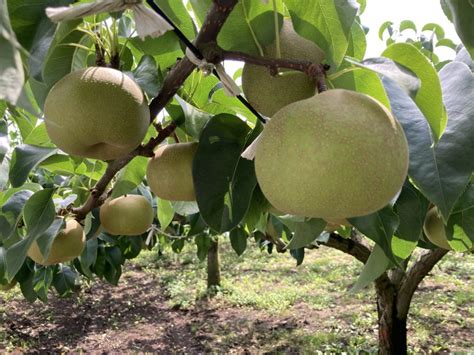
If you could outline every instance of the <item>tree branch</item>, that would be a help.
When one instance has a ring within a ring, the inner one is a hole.
[[[325,79],[325,74],[329,67],[323,64],[314,63],[310,61],[304,61],[272,58],[268,58],[250,55],[242,52],[234,51],[216,51],[215,58],[208,58],[214,61],[218,59],[219,61],[226,60],[242,61],[243,62],[261,66],[266,66],[270,71],[271,75],[277,75],[279,70],[283,68],[298,71],[305,73],[308,77],[316,82],[319,93],[327,90]]]
[[[124,167],[135,157],[139,155],[152,156],[154,148],[175,132],[176,125],[173,123],[168,126],[159,132],[158,136],[150,139],[144,146],[140,146],[122,158],[109,162],[105,173],[94,187],[85,203],[81,206],[72,210],[75,215],[75,218],[79,221],[83,220],[90,211],[95,207],[99,206],[104,200],[104,193],[110,182],[118,172]],[[157,115],[173,97],[189,75],[192,73],[196,66],[190,62],[186,57],[178,62],[168,74],[165,79],[162,88],[157,96],[153,99],[149,105],[152,123]],[[207,15],[202,27],[196,39],[195,43],[198,48],[207,46],[209,42],[215,42],[219,32],[238,0],[215,0]]]
[[[448,253],[448,250],[439,248],[425,252],[420,256],[407,273],[399,288],[397,303],[397,308],[398,314],[406,317],[407,316],[412,297],[419,284],[432,269],[436,264],[440,260]]]
[[[356,233],[352,231],[350,239],[341,237],[341,236],[335,233],[331,233],[329,238],[326,243],[321,243],[320,245],[336,249],[353,256],[361,262],[365,264],[369,257],[371,252],[370,248],[360,236]]]

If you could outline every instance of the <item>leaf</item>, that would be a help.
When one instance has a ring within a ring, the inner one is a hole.
[[[9,238],[14,232],[21,217],[21,214],[24,206],[33,193],[28,190],[21,190],[16,192],[3,204],[1,208],[0,219],[0,241],[3,241]]]
[[[248,238],[247,234],[244,229],[237,227],[230,231],[229,235],[232,248],[236,252],[238,256],[241,256],[246,249],[247,247],[247,238]]]
[[[451,216],[446,227],[446,235],[450,246],[455,250],[459,252],[465,252],[473,249],[474,245],[474,208],[462,211]]]
[[[34,287],[33,288],[39,299],[46,303],[49,288],[52,283],[53,279],[53,269],[48,267],[44,267],[37,269],[34,275],[33,282]]]
[[[144,41],[138,37],[133,37],[129,39],[129,43],[136,49],[133,53],[135,57],[139,57],[139,54],[145,54],[153,56],[162,69],[165,70],[173,65],[176,61],[176,59],[183,56],[183,52],[180,46],[180,42],[176,35],[171,30],[157,38],[147,37]],[[136,50],[140,51],[138,54]]]
[[[298,266],[302,264],[304,260],[305,253],[305,249],[304,248],[300,248],[298,249],[291,249],[290,251],[290,255],[295,259],[297,263],[296,265]]]
[[[315,241],[318,236],[322,233],[326,225],[326,221],[322,219],[305,219],[301,222],[296,222],[290,218],[284,216],[277,218],[293,232],[293,236],[290,241],[286,248],[287,249],[298,249],[303,248],[308,245]]]
[[[378,34],[380,40],[383,40],[383,36],[384,32],[388,29],[389,30],[389,34],[391,37],[393,32],[392,27],[394,23],[390,21],[386,21],[381,25],[379,29]]]
[[[52,245],[56,237],[64,226],[64,218],[55,218],[51,225],[46,229],[46,231],[36,238],[37,243],[44,260],[48,259],[51,249]]]
[[[53,148],[48,148],[23,144],[16,147],[13,151],[9,175],[10,181],[13,187],[18,187],[25,183],[31,170],[33,170],[37,165],[50,156],[57,152],[57,149]]]
[[[92,278],[92,274],[89,268],[96,263],[97,256],[98,252],[98,238],[92,238],[87,240],[84,250],[79,258],[81,267],[84,274],[90,278]]]
[[[428,199],[437,205],[445,219],[448,218],[457,200],[464,190],[470,179],[474,166],[474,139],[474,103],[472,99],[474,95],[474,84],[473,75],[467,66],[459,62],[454,62],[445,66],[440,73],[443,88],[444,100],[449,116],[448,124],[442,137],[433,147],[429,128],[424,119],[423,115],[413,101],[394,84],[386,80],[384,82],[391,104],[393,112],[403,126],[409,144],[410,156],[409,175],[414,180],[415,184]]]
[[[198,109],[177,96],[176,98],[182,110],[185,119],[184,124],[186,133],[190,136],[198,140],[200,136],[202,131],[212,116],[208,113],[204,111]]]
[[[436,70],[429,61],[414,45],[406,43],[395,43],[387,48],[382,54],[382,56],[389,58],[411,70],[421,80],[421,86],[414,98],[417,105],[426,118],[436,138],[440,138],[446,128],[447,120],[447,115],[443,104],[441,86]]]
[[[401,20],[399,27],[399,31],[400,33],[404,31],[405,30],[410,29],[417,33],[417,29],[415,24],[413,21],[407,20],[403,20],[402,22]],[[426,30],[424,29],[424,27],[422,31]]]
[[[47,189],[36,192],[26,203],[23,209],[23,215],[28,232],[27,236],[16,243],[9,248],[6,255],[8,278],[11,281],[21,267],[26,257],[27,252],[29,248],[38,235],[42,233],[47,229],[54,219],[55,213],[54,205],[52,201],[53,189]]]
[[[385,254],[383,250],[380,246],[376,244],[373,249],[356,283],[352,287],[349,291],[351,293],[356,293],[360,291],[369,285],[374,281],[387,270],[390,265],[390,261]]]
[[[422,32],[427,31],[431,31],[435,33],[438,40],[440,40],[444,39],[445,35],[445,33],[442,27],[439,25],[435,23],[428,23],[424,25],[422,29]]]
[[[42,71],[42,81],[50,88],[63,77],[71,72],[74,54],[78,51],[84,51],[84,49],[79,49],[71,44],[80,42],[85,35],[83,31],[76,30],[77,21],[68,21],[60,23],[46,58],[45,58]]]
[[[265,4],[261,1],[247,0],[242,0],[237,3],[224,24],[217,38],[218,45],[227,50],[236,50],[256,55],[260,54],[259,50],[259,46],[263,48],[274,41],[275,35],[273,24],[274,20],[273,8],[271,3]],[[191,0],[190,2],[198,19],[202,23],[207,12],[211,4],[211,0]],[[281,14],[282,10],[281,1],[277,1],[279,11],[278,16],[279,27],[281,28],[283,18]]]
[[[395,82],[411,96],[415,96],[420,87],[420,80],[410,71],[387,58],[380,57],[376,58],[370,58],[365,60],[360,63],[351,59],[346,57],[346,60],[356,66],[368,69],[390,79]]]
[[[76,175],[76,165],[73,159],[69,155],[61,154],[53,154],[41,162],[39,166],[44,169],[58,175]]]
[[[54,287],[60,296],[64,296],[68,294],[72,290],[75,288],[75,284],[77,275],[70,267],[60,264],[59,267],[59,271],[54,275],[53,284]]]
[[[139,156],[133,159],[125,168],[121,170],[115,183],[111,197],[115,198],[131,192],[135,188],[142,183],[146,172],[148,158]]]
[[[23,67],[19,51],[20,45],[17,41],[15,34],[12,29],[8,15],[7,5],[6,0],[0,0],[0,51],[1,55],[0,66],[0,100],[4,99],[10,103],[15,105],[21,94],[24,81],[24,76]]]
[[[419,239],[423,232],[423,226],[429,203],[420,192],[413,187],[408,181],[406,181],[398,198],[394,207],[395,213],[399,216],[400,222],[392,240],[392,249],[394,254],[401,259],[406,259],[416,247]]]
[[[33,194],[26,203],[23,209],[23,216],[28,233],[36,238],[41,234],[46,231],[53,222],[56,214],[55,211],[55,207],[52,199],[54,191],[53,189],[44,189]]]
[[[358,10],[359,4],[354,0],[338,0],[334,1],[322,0],[309,0],[305,1],[297,0],[284,0],[290,13],[294,27],[297,33],[306,38],[315,42],[325,53],[331,65],[336,68],[340,65],[348,48],[349,44],[350,32]]]
[[[155,60],[152,56],[148,55],[144,55],[140,60],[136,68],[131,72],[126,73],[134,79],[145,92],[151,97],[155,97],[158,93],[161,88],[162,83],[158,74],[159,70]]]
[[[394,264],[399,265],[399,261],[394,254],[392,248],[392,238],[399,224],[399,219],[390,206],[386,206],[386,207],[372,214],[366,216],[350,218],[348,220],[351,224],[363,234],[380,246],[386,255]]]
[[[211,244],[211,237],[205,234],[201,234],[195,237],[195,242],[197,246],[197,253],[198,259],[203,262],[206,258]]]
[[[213,117],[207,124],[202,132],[198,147],[193,162],[193,178],[196,194],[196,198],[202,217],[209,226],[216,231],[221,233],[232,229],[242,221],[249,207],[252,193],[256,185],[256,179],[253,161],[241,158],[241,154],[245,148],[247,141],[251,141],[249,136],[250,130],[246,123],[237,117],[229,114],[220,114]]]
[[[445,1],[449,7],[449,11],[451,15],[451,19],[455,26],[456,31],[459,37],[470,54],[473,59],[474,57],[474,25],[473,27],[474,19],[474,3],[470,0],[445,0]]]
[[[0,119],[0,163],[3,162],[4,157],[7,152],[8,152],[9,148],[8,126],[8,125],[5,119]]]
[[[333,80],[334,87],[342,88],[359,92],[364,93],[376,99],[390,110],[390,103],[381,80],[376,73],[370,70],[360,68],[346,73]]]
[[[351,29],[348,48],[346,55],[361,60],[364,58],[367,46],[366,37],[362,25],[358,21],[354,21]]]
[[[174,210],[172,205],[170,201],[165,200],[158,198],[157,199],[157,215],[161,230],[166,230],[166,229],[172,221],[174,216]]]
[[[192,39],[196,34],[196,32],[192,18],[189,13],[182,1],[168,0],[157,0],[156,2],[160,7],[171,20],[185,35],[188,39]]]

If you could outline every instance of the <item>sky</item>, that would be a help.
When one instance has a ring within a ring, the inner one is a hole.
[[[441,8],[439,0],[367,0],[367,4],[365,12],[361,16],[362,23],[366,26],[370,28],[367,38],[368,45],[366,57],[370,57],[379,56],[385,47],[384,43],[378,38],[378,31],[381,24],[389,20],[398,24],[403,20],[410,20],[414,22],[420,30],[427,23],[436,23],[442,26],[446,33],[446,37],[451,39],[456,43],[460,42],[452,24],[446,17]],[[454,52],[448,49],[439,52],[441,57],[449,58],[454,56]]]

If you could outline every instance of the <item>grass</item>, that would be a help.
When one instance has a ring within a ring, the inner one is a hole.
[[[377,318],[374,289],[370,287],[356,294],[350,294],[346,291],[352,286],[363,266],[351,257],[335,250],[324,248],[308,252],[303,265],[297,267],[294,260],[287,254],[267,254],[252,246],[247,249],[243,256],[239,257],[231,250],[229,243],[222,238],[221,249],[222,286],[211,302],[218,307],[236,307],[249,314],[256,312],[261,317],[308,319],[310,324],[306,327],[296,327],[291,330],[276,330],[270,333],[272,348],[266,349],[262,342],[262,351],[271,351],[287,345],[305,351],[376,351]],[[431,275],[421,284],[421,291],[414,295],[409,322],[409,343],[412,351],[472,351],[474,347],[473,341],[467,336],[456,337],[458,330],[468,335],[474,326],[474,295],[472,281],[474,273],[474,257],[450,253],[436,266]],[[171,255],[159,257],[153,252],[142,253],[133,263],[156,275],[161,279],[171,308],[195,309],[204,298],[207,302],[205,263],[198,261],[193,246],[187,246],[180,255]],[[216,327],[210,329],[212,341],[230,345],[235,343],[235,336],[225,334],[223,330]]]

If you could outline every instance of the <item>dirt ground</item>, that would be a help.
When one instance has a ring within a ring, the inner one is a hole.
[[[182,263],[167,265],[168,281],[162,272],[151,272],[135,264],[128,264],[118,286],[98,281],[83,285],[82,291],[70,298],[60,298],[52,294],[47,304],[37,302],[30,304],[18,295],[0,298],[0,352],[15,351],[32,353],[59,352],[114,352],[205,353],[308,353],[318,350],[326,351],[357,350],[376,352],[377,329],[373,294],[369,291],[358,299],[351,298],[335,287],[342,282],[338,279],[327,284],[320,297],[329,296],[327,306],[315,306],[315,302],[295,297],[293,303],[282,311],[275,311],[275,303],[268,310],[246,305],[248,301],[239,299],[240,306],[227,295],[213,298],[201,297],[190,306],[184,307],[169,295],[174,281],[185,278],[185,272],[192,272]],[[454,289],[446,283],[440,289],[439,282],[431,277],[421,285],[421,292],[414,302],[414,320],[409,325],[409,334],[415,337],[420,351],[464,351],[472,346],[471,295],[465,293],[466,300],[460,301],[469,307],[461,313],[445,300],[454,298]],[[277,297],[288,290],[293,290],[295,285],[289,275],[280,280],[290,283],[287,288],[267,279],[273,286],[262,284],[257,287],[257,292],[270,292],[263,298]],[[243,273],[234,264],[230,263],[225,272],[231,283],[244,282],[231,273],[231,266],[237,276]],[[431,305],[432,293],[444,297],[438,301],[450,307],[435,314],[435,306]],[[328,271],[336,268],[335,264],[327,264],[316,257],[310,261],[320,261],[325,268],[319,272],[329,277]],[[250,286],[260,281],[252,278],[252,283],[240,285],[245,294],[251,293]],[[450,264],[445,264],[442,275],[451,273]],[[338,271],[338,277],[350,278],[346,272]],[[245,275],[253,272],[244,264]],[[452,307],[454,316],[444,315]],[[426,333],[423,324],[429,325],[430,333]],[[264,272],[258,271],[262,278],[267,277]],[[290,267],[287,272],[297,275]],[[192,287],[191,280],[184,289]],[[187,267],[191,268],[196,264],[190,263]],[[318,286],[311,288],[318,292]],[[307,268],[314,267],[309,262]]]
[[[212,351],[208,344],[212,340],[206,333],[206,328],[217,324],[229,327],[228,331],[244,336],[245,340],[232,349],[237,352],[256,352],[260,343],[259,338],[264,338],[266,333],[279,329],[288,330],[309,323],[304,319],[300,320],[265,317],[262,312],[245,310],[240,308],[223,309],[218,305],[203,300],[193,311],[170,308],[166,301],[166,297],[161,293],[158,280],[151,274],[133,270],[126,273],[117,287],[98,282],[94,284],[81,295],[64,299],[52,297],[47,305],[36,302],[33,306],[22,300],[16,300],[8,302],[8,310],[1,315],[3,331],[8,339],[4,344],[0,344],[0,351],[57,352],[78,351],[91,352],[95,351],[106,352],[124,351],[165,352],[177,352],[198,353]]]

